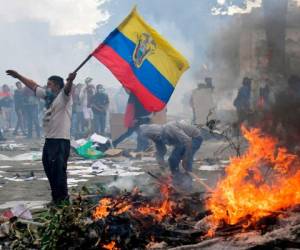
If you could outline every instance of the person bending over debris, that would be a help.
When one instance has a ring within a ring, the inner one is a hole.
[[[52,201],[53,205],[57,205],[63,202],[68,202],[69,200],[67,182],[67,163],[70,151],[70,133],[71,121],[72,101],[71,92],[73,81],[76,77],[76,73],[70,73],[67,80],[67,82],[64,86],[64,80],[58,76],[52,76],[48,78],[47,89],[43,89],[33,81],[21,75],[17,72],[13,70],[7,70],[6,73],[11,76],[18,79],[34,92],[36,96],[45,100],[45,105],[46,109],[43,124],[45,136],[45,141],[42,159],[45,172],[49,181],[52,192]]]
[[[194,155],[200,147],[203,140],[199,129],[192,125],[187,124],[184,122],[176,121],[172,121],[167,123],[163,125],[152,124],[148,125],[141,125],[140,129],[143,136],[144,136],[150,139],[155,143],[156,149],[156,158],[158,162],[161,166],[165,166],[164,156],[167,152],[166,145],[170,145],[174,146],[173,150],[168,160],[170,168],[172,174],[176,176],[179,172],[179,165],[181,161],[184,169],[188,172],[192,172],[192,167],[193,159]]]

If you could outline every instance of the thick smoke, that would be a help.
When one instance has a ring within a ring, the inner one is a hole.
[[[243,76],[252,78],[252,102],[251,104],[252,112],[249,116],[248,123],[251,126],[257,126],[263,128],[265,132],[276,136],[287,147],[294,150],[300,138],[300,121],[298,109],[300,102],[300,97],[298,93],[300,92],[300,80],[299,76],[300,68],[298,62],[300,57],[299,38],[300,28],[296,18],[299,14],[300,10],[294,1],[286,1],[264,0],[261,7],[252,11],[250,14],[238,15],[231,17],[230,25],[224,25],[216,35],[210,48],[209,53],[214,75],[217,80],[219,95],[227,91],[238,88],[241,84]],[[263,107],[259,106],[262,94],[261,88],[266,86],[267,84],[269,88],[269,92],[268,103],[263,103]]]

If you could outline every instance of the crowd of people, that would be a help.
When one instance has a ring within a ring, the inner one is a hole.
[[[267,78],[263,79],[258,87],[252,79],[245,77],[233,103],[237,112],[237,123],[239,126],[243,124],[254,127],[258,127],[269,134],[275,135],[286,147],[299,153],[300,151],[299,147],[297,146],[300,138],[300,120],[299,118],[300,112],[299,108],[300,104],[300,77],[296,75],[290,75],[288,79],[279,83]]]
[[[43,132],[42,125],[43,113],[46,108],[47,110],[47,104],[53,97],[49,96],[49,100],[39,99],[29,88],[25,86],[18,80],[15,84],[15,88],[11,88],[5,84],[1,87],[0,96],[0,140],[5,140],[7,136],[11,131],[13,136],[20,135],[25,136],[29,139],[34,138],[40,138]],[[72,108],[72,116],[71,135],[76,138],[82,137],[95,132],[102,135],[106,135],[106,127],[107,113],[109,105],[109,97],[103,85],[101,84],[96,85],[91,84],[92,79],[87,77],[84,84],[79,83],[73,87],[72,92],[73,101]]]
[[[57,203],[64,200],[68,200],[66,169],[70,150],[70,136],[82,138],[94,133],[106,135],[106,120],[110,101],[103,84],[94,85],[91,78],[86,78],[84,84],[73,84],[76,74],[71,72],[65,84],[63,78],[54,75],[48,78],[47,87],[41,87],[31,80],[12,70],[8,70],[7,74],[17,79],[16,86],[13,95],[11,89],[6,85],[2,86],[0,105],[3,124],[1,124],[0,139],[4,140],[3,131],[14,126],[13,135],[20,133],[31,139],[34,135],[39,139],[44,132],[45,142],[43,153],[43,165],[51,187],[53,201]],[[128,98],[124,118],[124,125],[128,130],[112,141],[112,146],[116,147],[135,132],[137,136],[137,151],[145,151],[149,146],[149,140],[155,144],[158,164],[163,167],[169,165],[174,181],[183,182],[183,178],[180,172],[180,162],[187,173],[192,172],[192,166],[194,155],[200,148],[204,138],[199,126],[208,122],[208,115],[214,107],[213,92],[214,88],[211,78],[205,78],[205,84],[199,84],[191,96],[190,103],[193,109],[193,125],[180,121],[172,121],[162,125],[150,124],[153,114],[146,110],[134,94],[127,90]],[[291,127],[298,136],[300,124],[298,116],[287,116],[290,105],[282,105],[288,103],[294,104],[295,113],[298,109],[300,101],[299,95],[300,85],[300,77],[292,76],[288,81],[287,88],[275,94],[271,82],[266,78],[262,84],[253,87],[253,80],[249,78],[244,78],[235,98],[232,103],[237,112],[237,122],[239,126],[243,123],[250,125],[262,120],[268,124],[266,128],[272,128],[271,124],[274,111],[271,107],[276,107],[277,112],[281,111],[282,120],[272,123]],[[166,163],[165,156],[168,146],[174,147]],[[189,173],[185,179],[187,184],[192,183]],[[292,137],[287,138],[290,143],[295,136],[293,132]],[[205,99],[205,107],[200,106]],[[40,128],[43,122],[43,129]]]

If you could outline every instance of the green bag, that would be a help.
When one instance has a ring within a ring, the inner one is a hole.
[[[85,144],[75,149],[77,154],[87,159],[98,159],[103,157],[106,155],[102,152],[92,148],[93,142],[90,140],[88,140]]]

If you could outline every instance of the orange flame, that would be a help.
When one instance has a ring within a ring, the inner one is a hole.
[[[103,244],[101,247],[104,249],[111,250],[119,250],[118,246],[117,248],[116,246],[116,242],[115,241],[111,241],[111,242],[107,244]]]
[[[169,198],[170,188],[168,184],[164,184],[166,185],[162,185],[160,190],[162,195],[163,200],[158,202],[154,202],[151,204],[143,205],[137,208],[132,205],[130,201],[124,200],[107,198],[103,198],[99,201],[99,205],[98,205],[93,213],[94,220],[106,218],[109,214],[114,215],[118,215],[123,213],[129,210],[132,212],[137,211],[143,215],[148,215],[152,216],[156,220],[160,222],[168,215],[172,213],[173,202]],[[138,194],[139,190],[134,188],[133,195]]]
[[[99,202],[99,206],[97,207],[96,208],[95,212],[93,213],[93,217],[96,219],[101,219],[107,217],[109,213],[109,210],[112,206],[112,202],[110,198],[102,198]]]
[[[169,196],[170,190],[169,185],[165,184],[167,185],[162,185],[160,190],[163,197],[163,201],[162,203],[157,205],[158,206],[152,206],[148,205],[143,207],[140,207],[137,209],[139,213],[143,214],[144,215],[150,215],[154,217],[158,222],[162,221],[166,216],[172,213],[172,203],[170,200]]]
[[[247,151],[240,157],[235,157],[230,159],[230,163],[226,170],[226,177],[217,184],[217,186],[207,204],[208,209],[212,211],[211,229],[214,230],[223,222],[233,225],[249,217],[245,223],[246,227],[252,225],[261,218],[279,210],[287,208],[300,203],[300,160],[296,155],[290,154],[286,148],[279,146],[279,141],[271,137],[263,135],[260,129],[252,129],[248,130],[242,126],[242,131],[249,144]]]
[[[121,214],[125,212],[131,208],[131,205],[129,204],[125,201],[118,203],[118,201],[117,200],[113,200],[110,198],[102,198],[99,202],[99,206],[97,206],[93,214],[93,218],[96,219],[100,219],[104,218],[108,216],[110,212],[112,212],[113,215],[117,215]],[[114,211],[110,211],[113,209]]]

